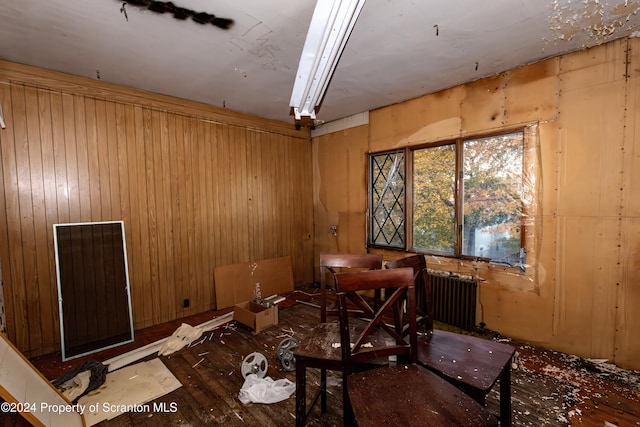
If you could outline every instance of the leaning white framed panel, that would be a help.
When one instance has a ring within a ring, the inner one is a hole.
[[[102,221],[96,222],[53,224],[54,242],[59,308],[62,360],[72,359],[134,341],[133,317],[132,313],[124,221]]]

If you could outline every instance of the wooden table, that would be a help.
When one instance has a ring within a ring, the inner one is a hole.
[[[469,395],[481,404],[485,404],[487,395],[498,380],[500,381],[500,422],[502,427],[511,426],[511,361],[516,349],[509,345],[481,338],[434,329],[432,334],[420,336],[418,346],[418,362],[464,390]]]

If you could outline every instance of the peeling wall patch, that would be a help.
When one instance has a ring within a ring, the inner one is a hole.
[[[613,39],[620,31],[631,32],[640,30],[640,24],[631,22],[630,18],[640,12],[640,0],[627,0],[623,3],[612,5],[608,2],[601,2],[597,0],[585,0],[576,3],[566,0],[554,0],[549,7],[553,11],[547,19],[549,26],[553,34],[553,41],[570,41],[577,37],[583,41],[585,48],[597,45]]]

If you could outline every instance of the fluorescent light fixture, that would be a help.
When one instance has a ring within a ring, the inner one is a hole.
[[[297,123],[305,119],[312,123],[316,118],[316,111],[323,98],[338,61],[365,1],[366,0],[318,0],[313,15],[305,42],[295,80],[290,102],[290,107]]]

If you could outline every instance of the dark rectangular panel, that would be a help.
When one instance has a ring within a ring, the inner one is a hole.
[[[59,224],[54,226],[56,239],[56,251],[58,271],[58,283],[60,303],[63,359],[72,358],[133,340],[124,232],[122,222],[105,222],[103,223]]]

